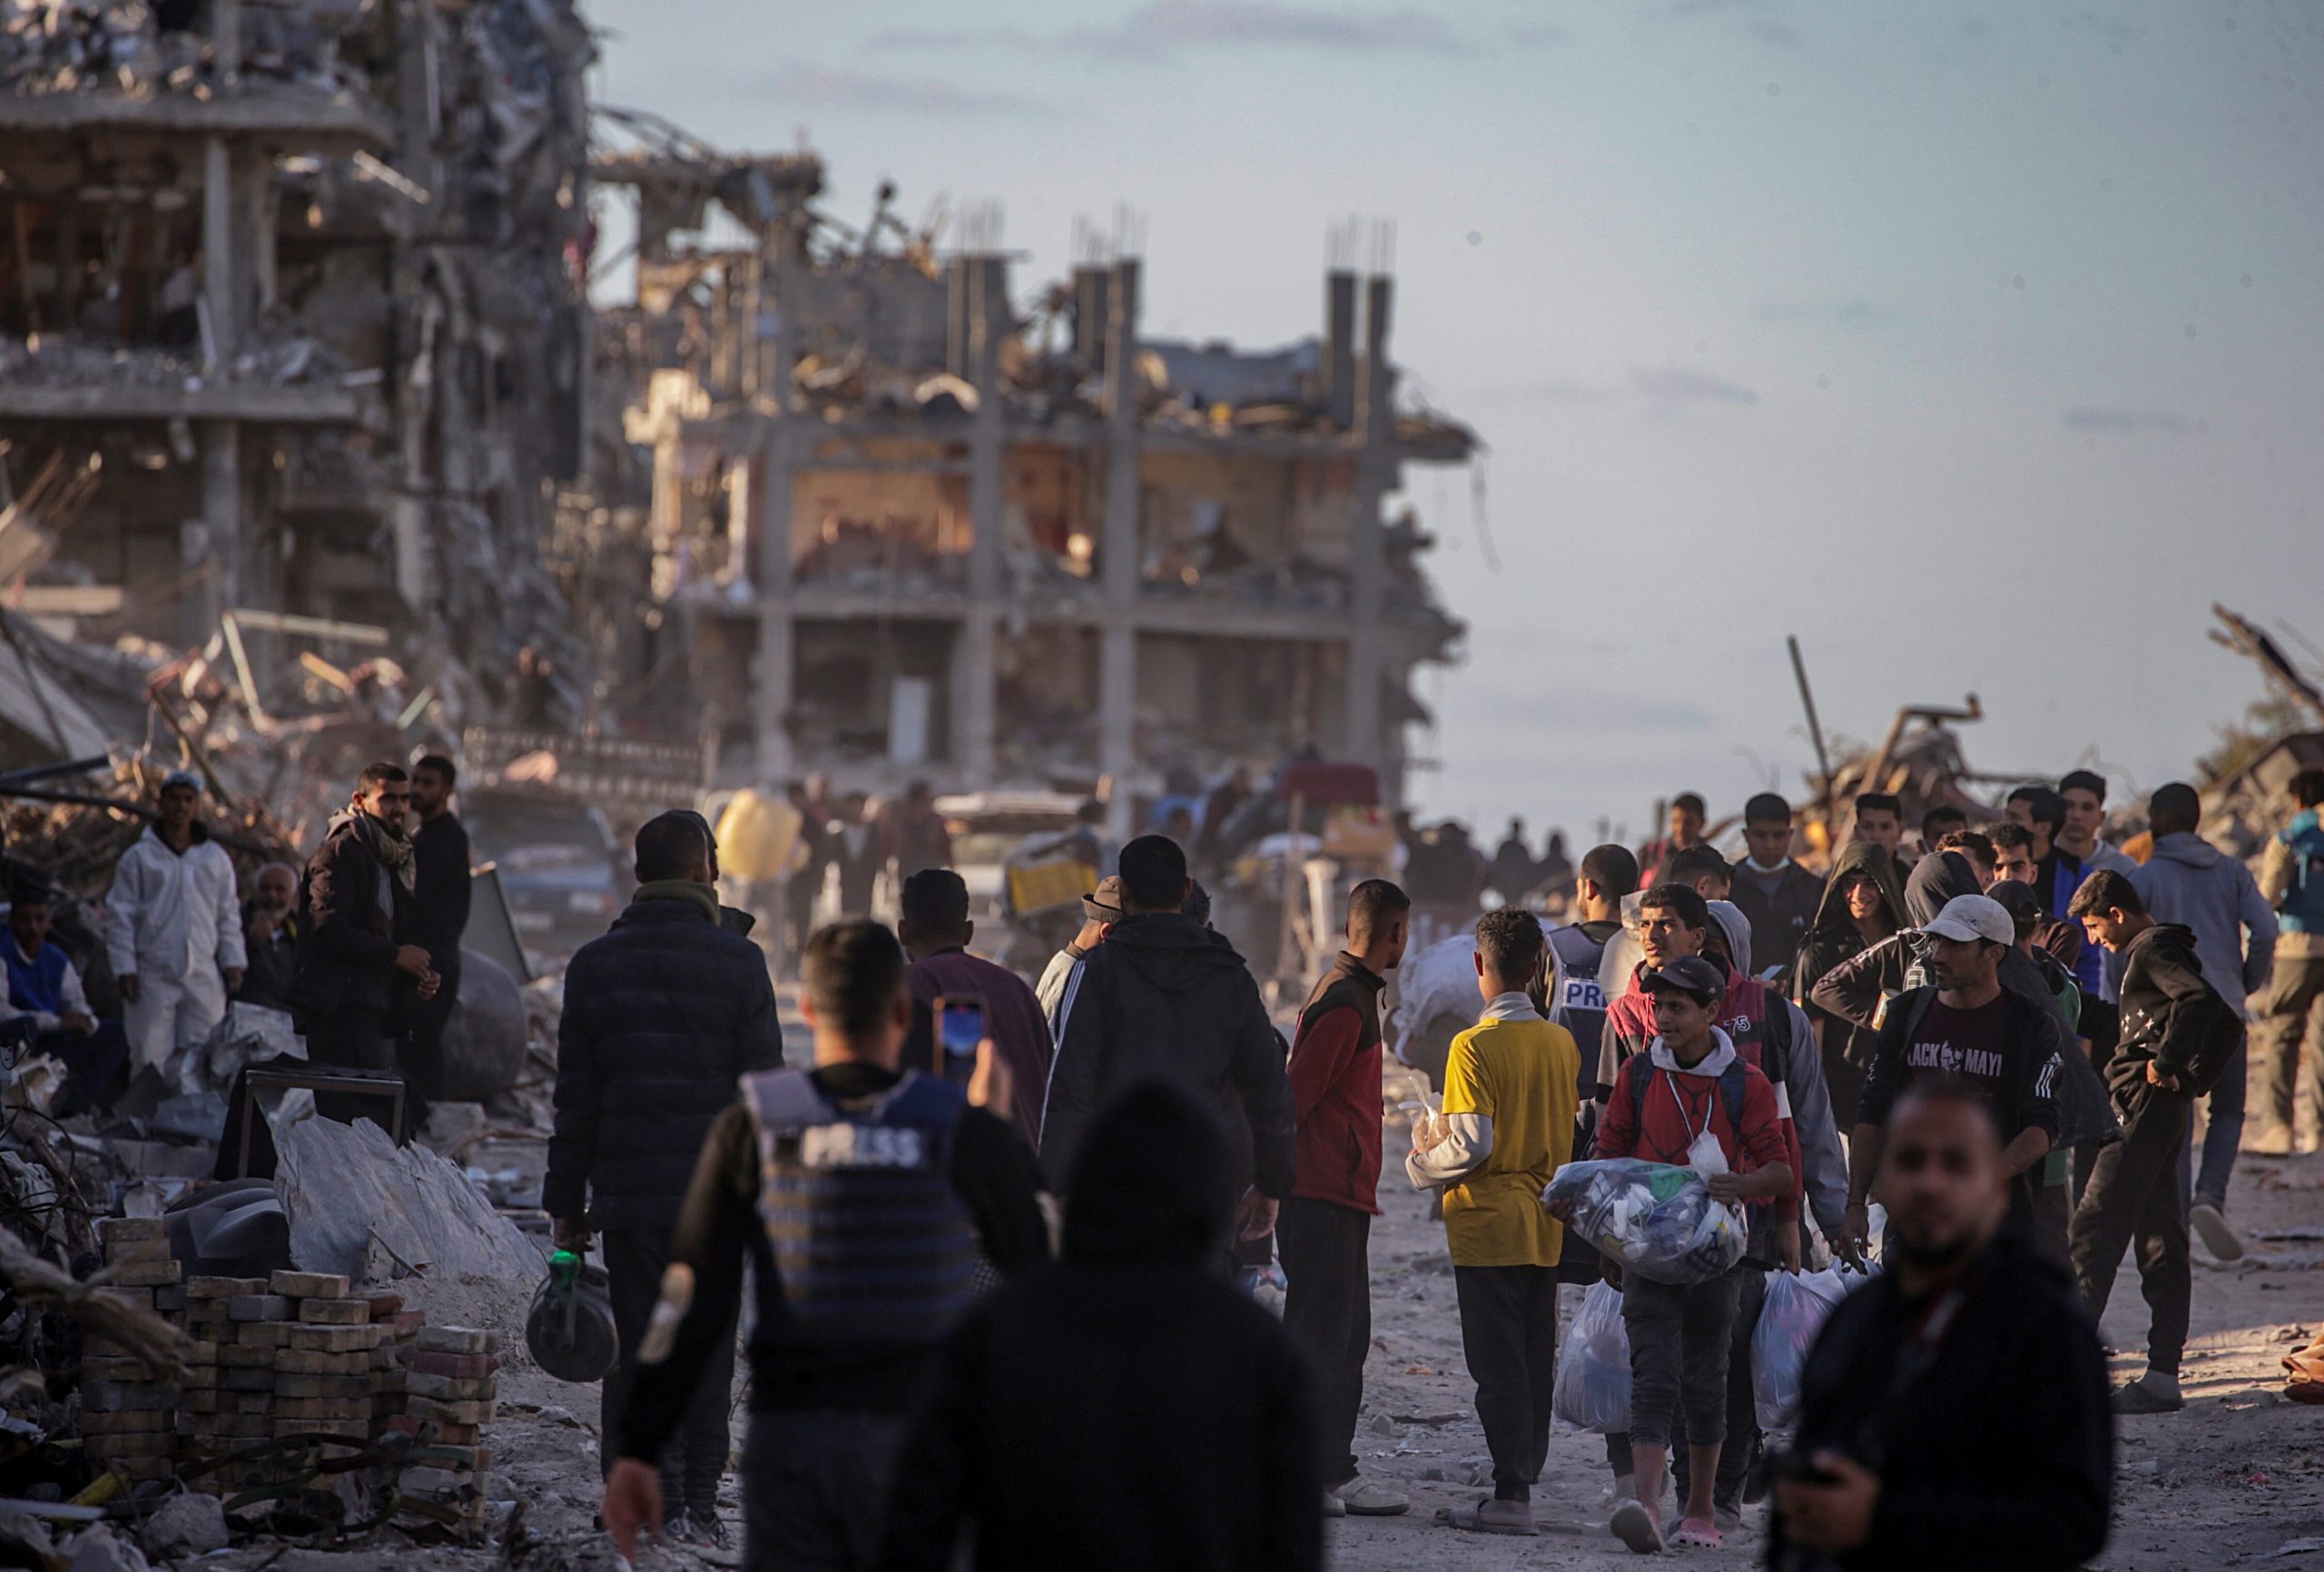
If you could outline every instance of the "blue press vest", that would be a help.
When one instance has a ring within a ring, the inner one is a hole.
[[[1551,929],[1546,937],[1554,965],[1548,995],[1549,1018],[1571,1032],[1579,1049],[1584,1103],[1591,1099],[1608,1004],[1597,973],[1608,941],[1593,942],[1578,925]]]
[[[2291,932],[2324,934],[2324,825],[2320,825],[2318,811],[2310,809],[2300,812],[2277,838],[2293,852],[2294,863],[2290,881],[2279,909],[2281,928]]]
[[[53,1015],[60,1013],[63,996],[62,985],[69,962],[64,951],[53,942],[44,943],[38,954],[28,962],[21,958],[18,945],[12,938],[5,946],[9,1001],[14,1008]]]
[[[842,1106],[825,1097],[803,1070],[777,1070],[744,1077],[742,1090],[756,1124],[762,1177],[759,1207],[789,1320],[785,1341],[933,1343],[971,1302],[976,1248],[971,1223],[950,1182],[952,1137],[967,1100],[960,1087],[913,1072],[888,1092]]]

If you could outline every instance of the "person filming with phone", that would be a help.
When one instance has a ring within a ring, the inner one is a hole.
[[[2096,1557],[2107,1540],[2113,1441],[2106,1370],[2096,1335],[2066,1271],[2026,1239],[2001,1231],[2009,1205],[2009,1178],[1993,1112],[1974,1090],[1939,1083],[1907,1091],[1891,1112],[1874,1193],[1890,1212],[1888,1270],[1835,1307],[1806,1364],[1795,1453],[1777,1459],[1768,1565],[1778,1572],[1833,1572],[1974,1567],[2064,1572]]]
[[[981,1040],[993,1043],[992,1056],[1007,1073],[1007,1095],[995,1099],[994,1111],[1009,1118],[1029,1144],[1036,1143],[1054,1043],[1036,994],[1016,973],[967,951],[976,928],[970,918],[970,895],[961,875],[949,869],[926,869],[911,873],[901,884],[898,936],[911,959],[910,983],[916,1007],[931,1012],[935,1049],[944,1056],[940,1065],[931,1056],[914,1064],[908,1046],[907,1063],[967,1084]]]

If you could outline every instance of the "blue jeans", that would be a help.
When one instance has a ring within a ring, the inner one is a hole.
[[[2205,1202],[2224,1212],[2229,1186],[2244,1125],[2248,1087],[2248,1046],[2238,1046],[2209,1096],[2210,1115],[2198,1167],[2192,1141],[2188,1142],[2181,1164],[2181,1190],[2188,1204]]]

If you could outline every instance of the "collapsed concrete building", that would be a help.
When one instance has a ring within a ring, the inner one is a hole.
[[[623,689],[647,694],[672,727],[706,722],[717,734],[722,777],[736,784],[826,774],[841,788],[888,792],[918,777],[956,789],[1046,784],[1083,791],[1103,777],[1150,793],[1169,775],[1268,765],[1300,750],[1374,764],[1401,799],[1406,726],[1427,717],[1410,690],[1415,666],[1452,657],[1462,629],[1437,603],[1418,560],[1430,543],[1408,512],[1384,516],[1406,464],[1462,462],[1474,447],[1470,431],[1402,398],[1389,349],[1393,282],[1336,268],[1325,277],[1323,333],[1269,354],[1147,338],[1141,329],[1142,268],[1137,256],[1090,254],[1020,313],[991,214],[970,213],[957,250],[895,219],[887,186],[870,225],[854,232],[818,210],[823,169],[815,155],[721,156],[660,123],[626,116],[637,145],[599,149],[592,178],[635,197],[635,297],[601,309],[597,367],[603,388],[629,388],[623,437],[592,442],[612,470],[566,518],[561,562],[624,552],[647,574],[646,591],[604,579],[579,598]],[[622,438],[652,455],[650,466],[617,454]]]
[[[222,613],[240,611],[260,685],[296,680],[281,614],[379,626],[457,711],[497,699],[519,645],[567,640],[558,594],[543,564],[547,480],[578,470],[587,313],[581,287],[588,247],[586,70],[593,46],[569,0],[0,0],[0,576],[15,605],[64,634],[107,642],[125,634],[197,648],[220,635]]]

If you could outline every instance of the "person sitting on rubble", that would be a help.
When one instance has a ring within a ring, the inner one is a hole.
[[[133,1070],[161,1066],[175,1050],[202,1043],[224,1017],[228,997],[241,986],[245,952],[236,901],[236,877],[231,862],[197,817],[202,783],[192,772],[178,770],[164,777],[157,795],[157,818],[121,858],[105,904],[104,929],[109,958],[126,1007],[126,1027],[133,1056]]]
[[[21,883],[12,891],[5,950],[7,997],[0,1012],[0,1040],[16,1064],[34,1054],[50,1056],[67,1066],[67,1087],[48,1110],[64,1118],[109,1100],[129,1056],[128,1039],[121,1019],[98,1020],[87,999],[79,973],[64,949],[49,938],[53,912],[51,891],[37,884]]]
[[[291,997],[312,1064],[376,1071],[397,1071],[412,1002],[433,998],[438,980],[427,950],[408,941],[416,867],[412,844],[403,826],[411,797],[408,772],[391,762],[374,762],[362,770],[349,807],[335,816],[305,872],[307,922]],[[318,1111],[327,1117],[376,1116],[376,1102],[319,1096]]]
[[[242,985],[234,996],[236,1002],[290,1011],[290,991],[296,970],[298,946],[304,926],[297,911],[298,871],[287,864],[275,861],[259,870],[251,899],[244,904],[242,914],[247,960]]]

